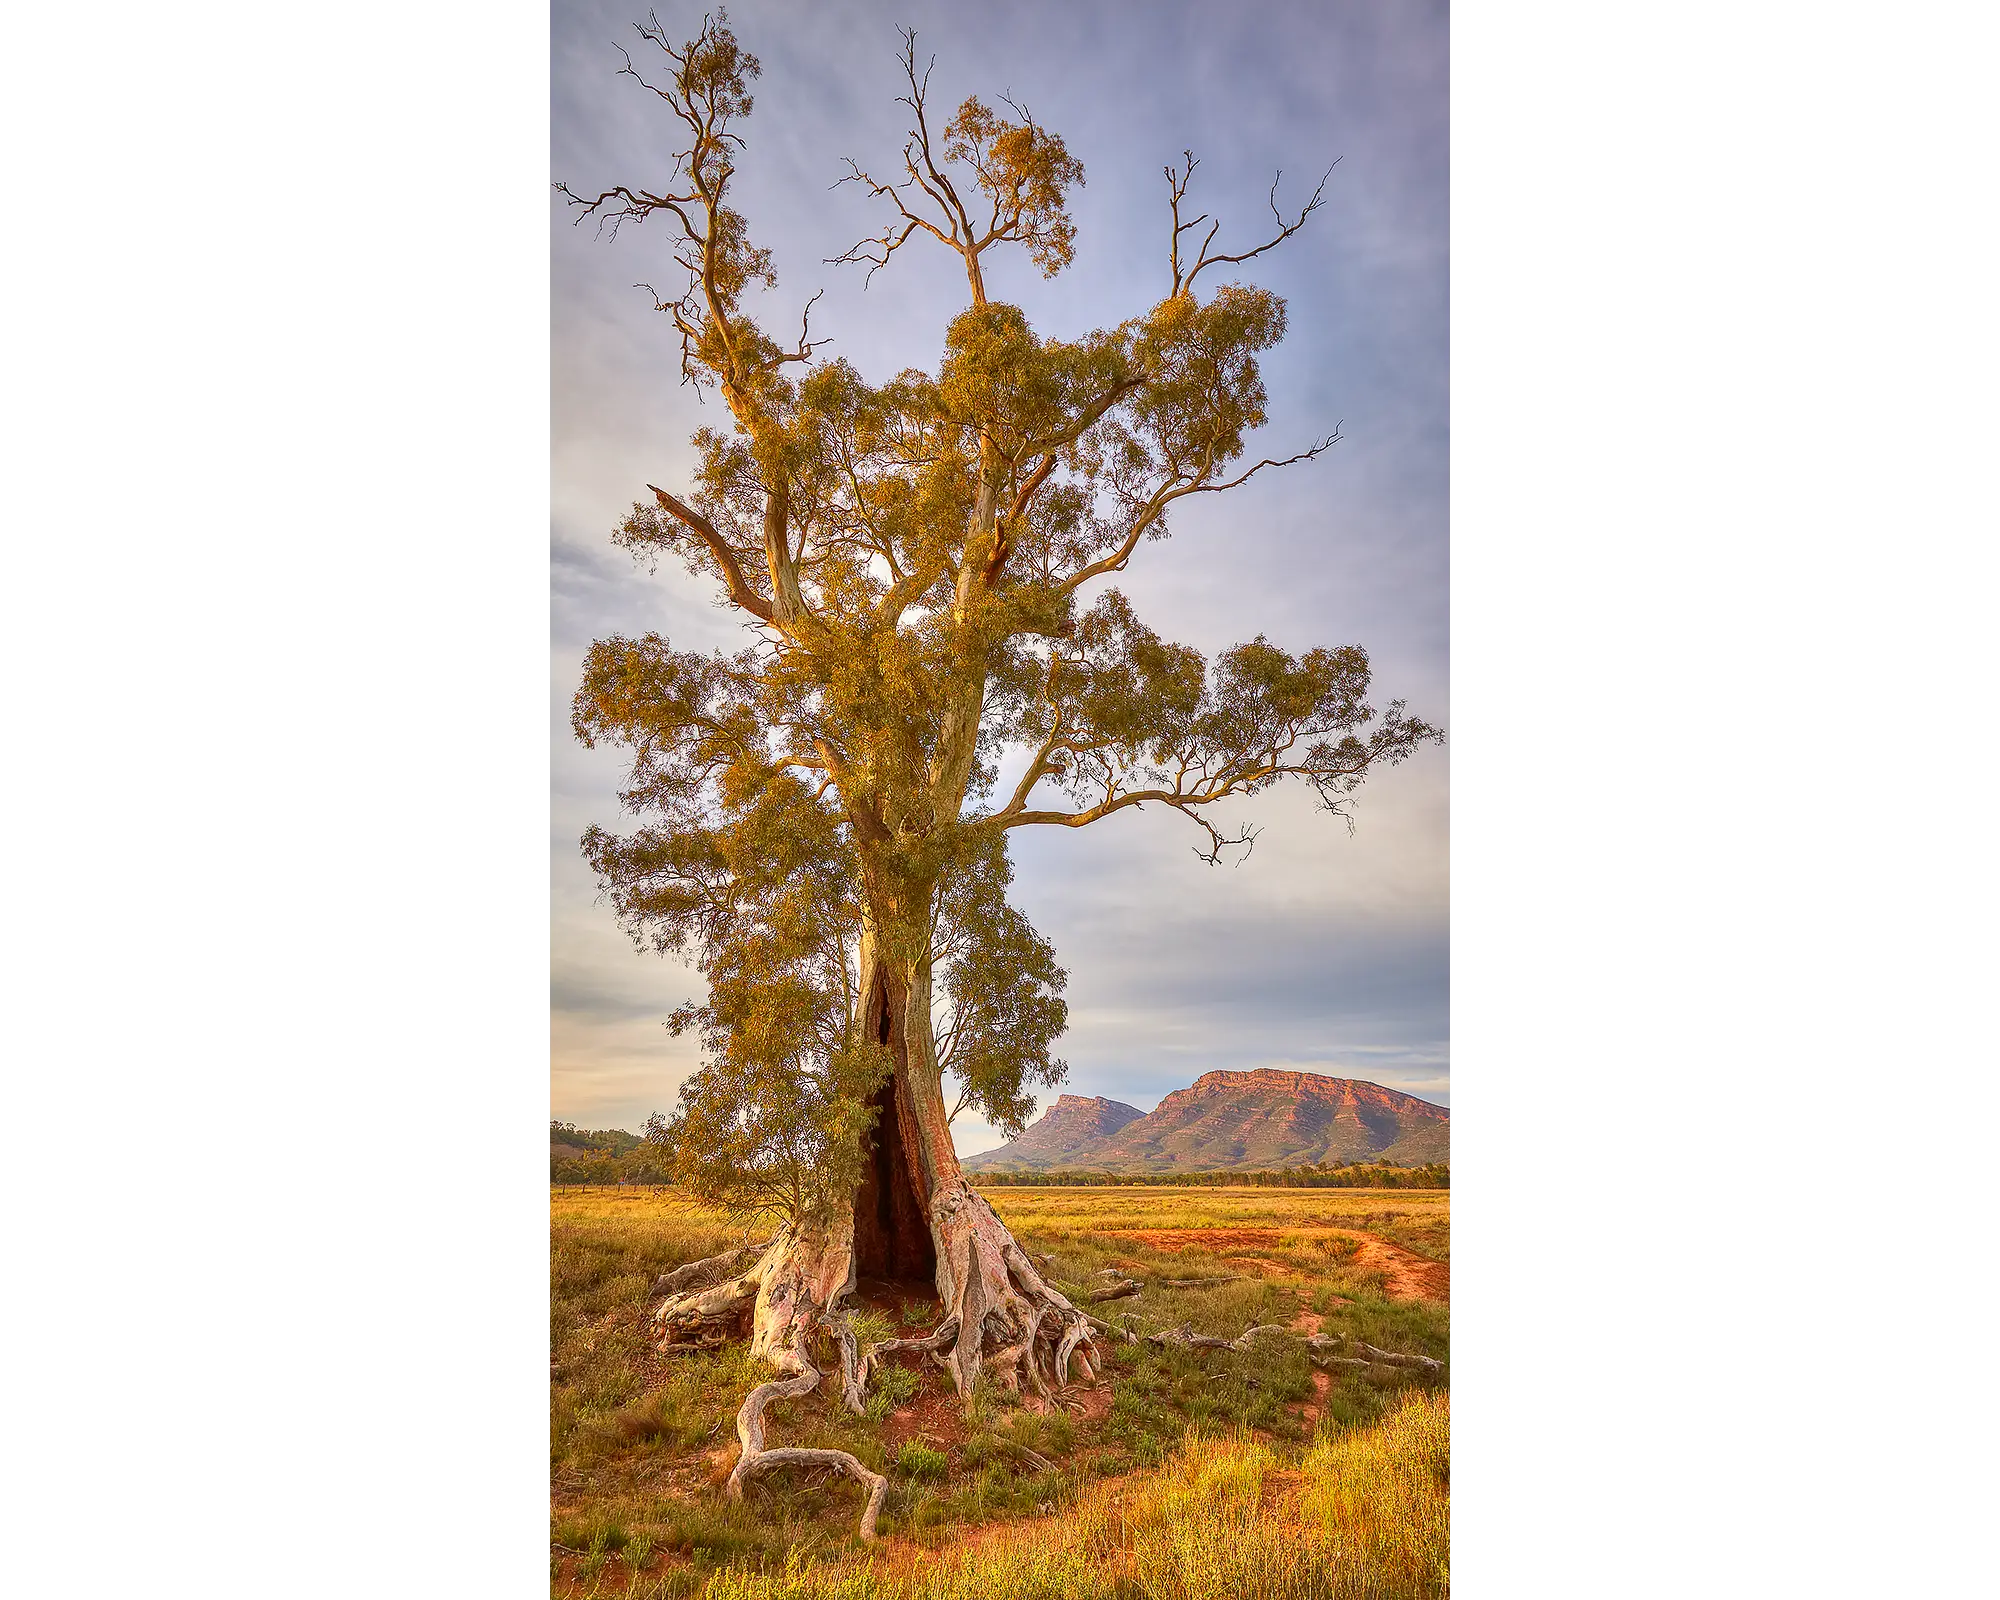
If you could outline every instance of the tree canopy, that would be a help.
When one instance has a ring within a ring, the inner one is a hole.
[[[1208,215],[1186,219],[1197,160],[1168,167],[1161,298],[1114,325],[1067,338],[1036,332],[1020,308],[988,297],[988,258],[1015,247],[1049,277],[1072,262],[1076,232],[1067,201],[1085,174],[1062,140],[1016,103],[968,99],[937,129],[912,34],[901,58],[912,128],[893,173],[849,163],[845,181],[884,210],[886,224],[837,259],[883,273],[912,242],[953,252],[966,271],[968,307],[942,329],[937,366],[870,379],[850,360],[822,358],[808,308],[795,338],[765,328],[752,309],[777,267],[731,199],[759,68],[718,14],[679,44],[654,19],[638,30],[651,62],[624,69],[666,106],[683,146],[662,182],[567,195],[582,221],[665,225],[677,280],[653,299],[678,336],[680,379],[722,399],[728,423],[700,431],[692,485],[635,504],[614,537],[644,562],[677,562],[738,613],[748,636],[736,652],[683,651],[658,634],[602,639],[589,652],[572,714],[577,737],[629,749],[628,834],[592,827],[583,848],[630,932],[700,967],[709,996],[676,1016],[706,1047],[665,1137],[697,1188],[800,1215],[853,1193],[876,1086],[893,1070],[955,1077],[958,1100],[1011,1133],[1033,1112],[1033,1089],[1060,1081],[1064,975],[1047,943],[1006,900],[1008,835],[1027,826],[1079,828],[1149,804],[1188,818],[1204,860],[1249,847],[1253,831],[1218,820],[1220,803],[1296,778],[1336,815],[1365,776],[1439,735],[1397,701],[1373,705],[1368,654],[1355,644],[1290,652],[1261,635],[1209,658],[1150,629],[1111,581],[1148,545],[1169,538],[1178,504],[1323,455],[1337,432],[1252,461],[1247,440],[1269,420],[1260,361],[1286,334],[1287,305],[1268,289],[1222,278],[1294,234],[1321,204],[1320,190],[1275,218],[1270,236],[1229,253]],[[907,1006],[896,1029],[874,1017]]]

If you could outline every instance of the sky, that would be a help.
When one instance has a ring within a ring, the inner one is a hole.
[[[833,188],[849,155],[875,172],[896,167],[905,127],[897,27],[914,26],[940,121],[967,94],[1021,102],[1083,162],[1075,265],[1050,282],[1018,253],[989,268],[989,294],[1022,305],[1038,332],[1069,338],[1143,312],[1168,290],[1165,163],[1199,156],[1192,201],[1224,222],[1217,247],[1238,250],[1267,238],[1272,175],[1293,211],[1331,162],[1324,207],[1283,247],[1233,272],[1288,298],[1289,336],[1262,360],[1272,417],[1247,457],[1288,455],[1339,425],[1342,441],[1323,457],[1195,503],[1116,580],[1152,628],[1209,654],[1262,633],[1287,649],[1360,643],[1374,662],[1374,703],[1406,698],[1413,713],[1448,728],[1448,247],[1446,6],[1348,1],[1220,7],[1182,3],[950,4],[750,0],[730,8],[730,26],[763,66],[735,192],[780,281],[753,309],[775,333],[820,289],[812,329],[873,380],[937,361],[945,322],[964,306],[963,269],[943,249],[908,248],[865,289],[862,269],[825,263],[885,220],[852,185]],[[1014,829],[1015,898],[1070,971],[1063,1091],[1151,1106],[1208,1070],[1282,1067],[1371,1080],[1448,1105],[1448,748],[1430,747],[1360,790],[1351,832],[1295,787],[1227,803],[1220,819],[1261,830],[1247,861],[1210,867],[1196,859],[1197,829],[1175,815],[1123,813],[1086,829]],[[567,727],[581,657],[595,637],[655,629],[683,648],[739,647],[740,631],[707,590],[675,569],[650,576],[608,538],[646,483],[686,484],[692,431],[723,419],[679,384],[676,337],[638,282],[672,282],[664,227],[599,234],[552,201],[551,1114],[588,1127],[632,1127],[672,1105],[697,1049],[662,1024],[701,984],[691,969],[631,946],[577,850],[586,825],[618,828],[619,752],[582,750]],[[664,181],[674,143],[668,109],[620,71],[622,43],[644,69],[634,0],[558,0],[552,16],[552,177],[580,190]],[[961,1154],[998,1145],[1002,1135],[965,1113],[953,1126]],[[661,21],[683,37],[700,25],[698,10],[662,6]]]

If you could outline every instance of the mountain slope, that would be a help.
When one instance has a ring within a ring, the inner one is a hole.
[[[1000,1148],[966,1157],[961,1165],[970,1170],[1037,1170],[1078,1164],[1079,1152],[1089,1149],[1145,1115],[1135,1107],[1105,1098],[1064,1095],[1017,1139]]]
[[[1408,1164],[1449,1161],[1449,1110],[1377,1084],[1300,1072],[1261,1069],[1247,1072],[1216,1071],[1203,1075],[1194,1085],[1166,1096],[1152,1113],[1141,1116],[1119,1103],[1065,1096],[1016,1142],[966,1159],[970,1170],[1023,1170],[1063,1166],[1118,1173],[1222,1171],[1384,1158]],[[1113,1107],[1130,1114],[1113,1126],[1096,1126],[1081,1107]]]

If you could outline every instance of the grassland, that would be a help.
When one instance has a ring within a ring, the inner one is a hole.
[[[642,1319],[656,1273],[740,1241],[742,1231],[659,1190],[569,1188],[552,1191],[552,1580],[555,1593],[746,1600],[835,1595],[850,1600],[951,1600],[960,1595],[1118,1597],[1430,1596],[1445,1593],[1445,1379],[1385,1368],[1316,1373],[1299,1345],[1267,1338],[1246,1354],[1113,1344],[1107,1384],[1072,1388],[1053,1409],[982,1390],[967,1410],[939,1371],[915,1359],[882,1373],[867,1417],[852,1417],[823,1391],[774,1410],[773,1442],[843,1447],[892,1479],[879,1545],[865,1550],[853,1540],[859,1490],[798,1479],[733,1506],[719,1492],[734,1458],[733,1411],[762,1374],[741,1349],[669,1360],[649,1349]],[[1259,1321],[1352,1334],[1382,1347],[1448,1359],[1448,1191],[1114,1189],[991,1189],[989,1197],[1030,1251],[1053,1255],[1056,1280],[1070,1287],[1113,1265],[1147,1281],[1144,1294],[1100,1309],[1133,1317],[1142,1331],[1185,1323],[1228,1337]],[[864,1337],[929,1328],[938,1310],[927,1294],[863,1283]],[[1206,1288],[1165,1289],[1159,1278],[1234,1277]],[[1055,1464],[1035,1468],[1021,1447]]]

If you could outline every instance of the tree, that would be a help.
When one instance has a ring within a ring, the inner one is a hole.
[[[888,225],[838,258],[880,274],[910,245],[952,251],[966,273],[968,307],[945,328],[940,366],[871,383],[848,361],[820,359],[807,314],[790,344],[760,326],[746,297],[776,282],[774,262],[730,200],[758,67],[718,14],[680,44],[654,19],[637,29],[656,66],[623,70],[661,100],[681,140],[666,180],[566,195],[583,221],[666,224],[680,281],[655,302],[678,332],[682,381],[720,396],[731,426],[702,430],[694,484],[635,505],[614,538],[643,559],[676,559],[742,615],[749,639],[734,655],[678,651],[656,633],[592,647],[573,709],[577,736],[630,749],[629,835],[591,828],[583,847],[627,930],[701,969],[710,994],[677,1021],[702,1033],[706,1056],[662,1137],[696,1186],[772,1211],[782,1226],[748,1272],[668,1300],[658,1324],[674,1340],[750,1317],[753,1347],[804,1383],[816,1331],[841,1339],[848,1401],[858,1409],[868,1374],[841,1311],[858,1273],[934,1280],[944,1317],[928,1341],[966,1393],[984,1365],[1015,1385],[1093,1375],[1090,1321],[1038,1271],[958,1168],[943,1085],[1010,1128],[1032,1111],[1031,1085],[1060,1081],[1061,975],[1045,942],[1005,900],[1007,836],[1023,827],[1081,828],[1149,804],[1186,816],[1211,863],[1253,837],[1216,821],[1219,803],[1296,779],[1338,816],[1365,775],[1439,736],[1397,702],[1373,708],[1367,654],[1355,645],[1290,654],[1261,636],[1210,660],[1151,631],[1108,580],[1167,532],[1175,505],[1320,456],[1335,438],[1244,466],[1246,436],[1267,421],[1258,357],[1283,337],[1287,307],[1269,290],[1218,279],[1304,227],[1322,194],[1277,217],[1269,238],[1227,254],[1208,215],[1185,218],[1196,158],[1169,167],[1164,298],[1118,325],[1069,340],[1036,334],[1019,308],[988,297],[988,262],[1017,247],[1048,277],[1069,265],[1075,237],[1066,198],[1084,172],[1062,139],[1018,105],[969,99],[939,128],[910,33],[901,56],[912,128],[893,176],[850,163],[845,181],[885,208]],[[996,779],[1004,750],[1027,758],[1005,794]]]

